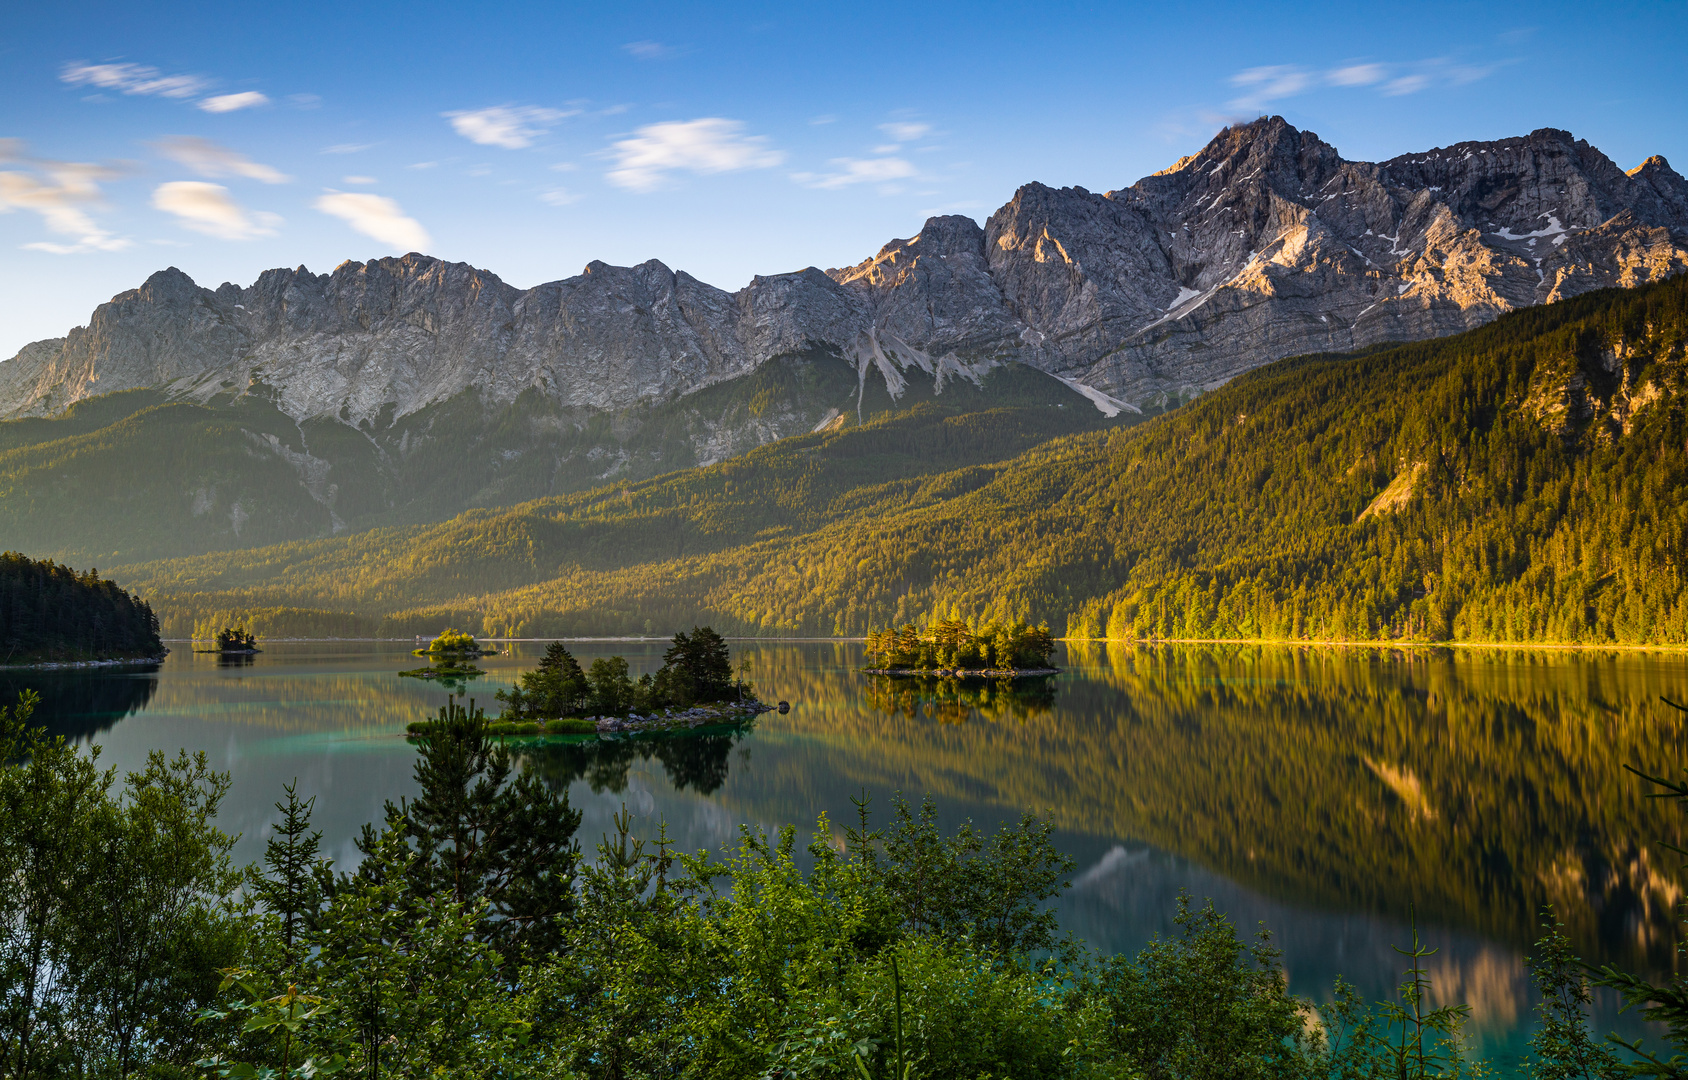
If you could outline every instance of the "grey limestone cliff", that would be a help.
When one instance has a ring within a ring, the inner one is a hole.
[[[1125,189],[1103,193],[1026,184],[981,227],[967,217],[938,217],[854,267],[759,277],[731,294],[652,261],[628,269],[595,262],[574,277],[519,291],[488,272],[415,254],[342,265],[329,274],[272,269],[248,287],[202,288],[172,268],[96,309],[87,327],[29,346],[0,368],[0,418],[56,414],[83,397],[144,386],[193,399],[261,383],[288,416],[362,422],[414,413],[471,390],[495,405],[536,390],[565,409],[614,410],[667,401],[742,376],[777,356],[828,354],[897,395],[914,379],[936,390],[1014,360],[1059,378],[1109,412],[1178,400],[1282,356],[1437,336],[1474,327],[1507,311],[1599,288],[1652,281],[1688,266],[1688,183],[1657,156],[1628,173],[1563,130],[1425,151],[1379,163],[1349,162],[1317,137],[1273,117],[1224,130],[1199,152]]]

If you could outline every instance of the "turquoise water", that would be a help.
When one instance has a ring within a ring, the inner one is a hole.
[[[624,804],[651,830],[660,818],[684,849],[729,845],[742,825],[811,829],[824,812],[837,832],[856,794],[933,793],[948,819],[995,824],[1028,808],[1051,815],[1079,869],[1058,908],[1065,928],[1105,951],[1135,950],[1154,932],[1169,932],[1179,890],[1210,898],[1242,928],[1270,927],[1297,991],[1321,999],[1339,974],[1376,997],[1396,982],[1412,917],[1439,952],[1430,965],[1438,999],[1470,1002],[1474,1043],[1505,1068],[1521,1053],[1532,1006],[1525,963],[1541,904],[1553,903],[1584,956],[1662,973],[1674,965],[1680,880],[1658,841],[1683,842],[1675,817],[1621,766],[1670,771],[1686,761],[1681,719],[1657,699],[1688,696],[1688,661],[1680,654],[1188,647],[1064,649],[1063,672],[1041,693],[1003,694],[975,687],[915,687],[861,676],[859,644],[733,642],[765,699],[791,701],[790,715],[765,715],[751,732],[616,741],[525,751],[525,764],[571,792],[588,849]],[[257,858],[285,782],[314,797],[326,853],[343,864],[355,859],[352,836],[413,788],[404,724],[437,710],[447,691],[394,673],[415,663],[406,644],[276,643],[245,665],[177,649],[158,670],[6,674],[0,695],[37,687],[54,730],[102,746],[101,762],[131,770],[152,750],[202,749],[235,783],[220,823],[241,835],[237,856]],[[518,643],[481,663],[488,671],[467,693],[484,703],[538,659],[543,643]],[[659,665],[662,643],[576,643],[576,656],[626,655],[636,675]],[[1598,1024],[1633,1030],[1604,1002]]]

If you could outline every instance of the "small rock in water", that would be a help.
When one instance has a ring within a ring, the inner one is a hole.
[[[790,706],[787,701],[781,700],[778,704],[778,712],[781,714],[787,714],[790,710]]]

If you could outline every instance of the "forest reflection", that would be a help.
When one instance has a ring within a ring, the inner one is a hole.
[[[1682,760],[1682,719],[1658,700],[1684,693],[1683,659],[1670,654],[1348,649],[1253,646],[1068,646],[1065,668],[1042,701],[1017,703],[951,689],[868,685],[841,646],[821,664],[828,646],[756,649],[761,679],[798,704],[790,717],[767,716],[759,740],[791,740],[778,755],[764,748],[749,798],[766,810],[836,804],[846,789],[929,791],[943,804],[1047,809],[1061,828],[1090,836],[1148,843],[1274,899],[1309,907],[1424,919],[1524,948],[1537,937],[1539,911],[1551,902],[1584,954],[1660,970],[1676,966],[1676,906],[1683,896],[1674,865],[1659,843],[1683,843],[1685,832],[1623,765],[1672,772]],[[826,765],[770,758],[824,756]]]
[[[728,777],[731,752],[754,729],[754,722],[731,727],[671,733],[628,734],[519,742],[516,752],[524,768],[557,789],[566,789],[577,781],[585,781],[594,794],[624,792],[628,788],[630,770],[636,763],[657,760],[674,790],[709,795],[720,789]]]
[[[110,728],[124,718],[145,709],[158,689],[158,664],[103,668],[44,669],[0,669],[0,706],[11,705],[24,691],[33,691],[41,697],[34,719],[52,734],[74,740],[87,739]]]

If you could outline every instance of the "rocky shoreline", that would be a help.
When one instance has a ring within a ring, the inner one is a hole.
[[[644,716],[634,713],[624,717],[587,717],[587,721],[594,722],[599,734],[631,732],[684,730],[717,723],[749,718],[774,710],[774,706],[758,701],[693,707],[678,711],[666,710],[662,713]]]
[[[684,731],[705,726],[744,722],[766,712],[774,711],[775,707],[759,700],[696,706],[681,710],[668,710],[648,715],[632,713],[625,717],[556,718],[552,720],[518,722],[489,720],[489,733],[496,737],[519,737],[574,736]],[[413,738],[426,733],[428,721],[417,721],[407,726],[404,737]]]
[[[10,664],[0,664],[0,670],[51,670],[108,667],[148,665],[154,665],[162,663],[170,650],[166,649],[164,653],[153,657],[75,661],[44,661]]]

